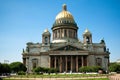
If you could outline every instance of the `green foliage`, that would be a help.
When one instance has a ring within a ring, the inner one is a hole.
[[[10,73],[11,70],[9,64],[1,64],[0,62],[0,73]]]
[[[41,72],[43,72],[43,68],[41,67],[36,67],[38,68],[34,68],[33,71],[38,74]]]
[[[3,69],[3,67],[1,63],[0,64],[0,73],[4,72],[2,71]]]
[[[54,68],[50,68],[48,71],[48,73],[55,73],[55,69]]]
[[[44,68],[43,72],[48,73],[49,69],[50,68]]]
[[[33,71],[34,72],[38,74],[41,73],[57,73],[58,71],[58,69],[52,68],[48,68],[40,67],[36,67],[38,68],[34,68]]]
[[[84,67],[80,67],[79,70],[81,72],[98,72],[98,70],[103,69],[99,66],[82,66]]]
[[[19,70],[18,75],[24,75],[27,74],[23,71],[20,71]]]
[[[17,72],[18,73],[20,71],[24,71],[24,73],[27,69],[23,63],[19,62],[14,62],[10,64],[10,67],[13,72]]]
[[[115,72],[120,71],[120,64],[114,63],[110,63],[109,70],[111,72]]]

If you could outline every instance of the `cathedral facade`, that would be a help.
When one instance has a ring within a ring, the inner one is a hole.
[[[23,54],[22,52],[24,66],[25,64],[29,73],[30,72],[31,72],[33,68],[35,68],[39,66],[42,67],[52,68],[56,68],[59,69],[59,72],[67,72],[71,71],[74,72],[78,72],[78,69],[83,66],[100,66],[105,70],[109,69],[108,68],[109,62],[109,55],[110,53],[108,49],[106,49],[106,45],[104,40],[102,40],[98,43],[93,43],[92,40],[92,33],[87,29],[83,32],[82,37],[83,35],[83,41],[80,41],[78,38],[78,28],[77,24],[74,19],[72,15],[67,9],[66,5],[63,5],[63,10],[57,15],[54,23],[51,29],[52,29],[52,41],[51,38],[51,34],[47,29],[43,32],[42,37],[42,43],[38,43],[28,42],[25,51],[23,48]]]

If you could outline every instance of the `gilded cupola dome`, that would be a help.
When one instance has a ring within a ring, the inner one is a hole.
[[[74,21],[73,17],[71,13],[67,11],[67,7],[64,3],[63,8],[63,10],[56,16],[56,20],[65,19],[63,20],[69,19],[74,22]]]
[[[87,29],[86,29],[83,34],[84,35],[91,35],[91,32]]]
[[[48,29],[45,29],[42,35],[50,35],[50,31],[49,33]]]
[[[59,13],[58,14],[55,19],[55,23],[52,25],[55,26],[66,24],[72,24],[76,26],[76,24],[72,15],[68,10],[67,12],[67,8],[66,4],[63,4],[62,8],[63,6],[63,10]]]

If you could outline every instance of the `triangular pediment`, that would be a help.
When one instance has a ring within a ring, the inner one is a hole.
[[[77,46],[67,45],[66,46],[62,46],[52,49],[54,51],[74,51],[78,50],[85,51],[84,49],[76,47]]]

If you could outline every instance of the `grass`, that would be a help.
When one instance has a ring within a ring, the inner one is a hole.
[[[62,78],[69,77],[67,78],[76,77],[96,77],[109,76],[105,74],[59,74],[55,75],[57,74],[53,74],[47,75],[49,74],[39,75],[35,75],[29,74],[31,75],[21,75],[13,76],[13,79],[15,77],[22,78],[20,77],[25,78]]]
[[[47,75],[49,74],[39,75],[35,75],[31,74],[29,75],[20,75],[12,76],[8,78],[4,78],[3,80],[21,80],[23,78],[35,78],[33,79],[38,78],[50,78],[48,79],[53,78],[60,78],[65,79],[66,78],[70,78],[70,80],[109,80],[107,77],[109,76],[105,74],[53,74]],[[19,78],[20,79],[15,79],[15,78]],[[30,80],[28,79],[23,79],[26,80]],[[97,78],[96,79],[96,77],[97,77]],[[98,77],[99,77],[99,78],[98,79]],[[86,79],[83,79],[84,78]]]

